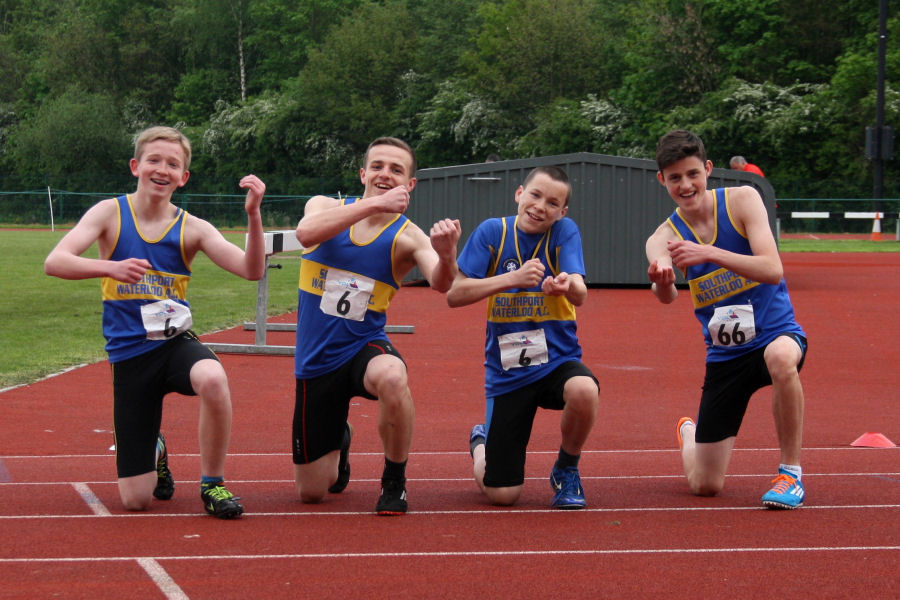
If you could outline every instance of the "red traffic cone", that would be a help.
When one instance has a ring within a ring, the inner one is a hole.
[[[893,442],[881,433],[866,432],[854,441],[850,446],[863,447],[888,448],[897,446]]]

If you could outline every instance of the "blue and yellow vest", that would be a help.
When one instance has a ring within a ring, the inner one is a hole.
[[[547,296],[539,286],[509,290],[487,297],[487,328],[485,350],[485,390],[489,398],[517,389],[542,378],[566,361],[580,360],[582,353],[577,334],[575,307],[563,296]],[[574,221],[564,217],[543,234],[526,234],[516,229],[516,215],[484,221],[473,233],[459,257],[459,267],[468,277],[485,278],[520,268],[526,260],[539,258],[545,267],[545,277],[563,272],[585,274],[580,234]],[[547,362],[537,365],[530,363],[503,369],[499,337],[541,329],[547,345]]]
[[[138,283],[128,284],[106,277],[100,278],[103,304],[103,333],[107,341],[106,348],[110,362],[118,362],[147,352],[163,344],[166,340],[148,339],[141,313],[141,306],[155,302],[176,303],[189,307],[185,298],[191,271],[185,260],[183,245],[183,234],[187,213],[178,208],[173,220],[158,239],[148,240],[141,234],[128,196],[123,195],[117,198],[119,225],[118,235],[112,251],[107,259],[117,261],[133,258],[145,258],[152,266]]]
[[[361,350],[366,343],[376,339],[387,340],[384,328],[386,321],[386,310],[401,284],[395,272],[393,257],[396,240],[410,221],[404,216],[399,214],[371,240],[358,241],[353,238],[353,226],[332,238],[304,251],[301,259],[298,289],[298,324],[296,337],[295,376],[299,379],[309,379],[332,371],[346,362]],[[361,320],[339,316],[342,312],[340,298],[326,306],[326,281],[342,272],[349,286],[353,286],[353,279],[365,279],[373,283],[374,287]],[[353,204],[359,198],[345,198],[343,204]]]
[[[757,282],[712,263],[704,263],[688,267],[685,272],[696,316],[701,325],[707,348],[707,362],[724,361],[765,346],[781,334],[791,333],[806,336],[796,321],[784,278],[776,285]],[[752,250],[745,234],[737,229],[729,212],[728,188],[714,189],[716,218],[716,230],[710,243],[716,247],[739,254],[752,255]],[[722,345],[722,341],[729,342],[735,331],[723,325],[715,331],[710,331],[709,324],[717,309],[741,305],[752,306],[755,323],[755,338],[744,344]],[[667,222],[682,239],[698,243],[703,243],[676,209],[670,216]],[[714,343],[713,335],[717,336],[719,343]]]

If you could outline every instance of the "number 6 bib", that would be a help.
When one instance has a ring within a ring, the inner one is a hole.
[[[498,337],[501,362],[503,369],[517,368],[540,365],[548,362],[548,349],[543,328],[506,334]]]
[[[742,345],[754,339],[756,334],[754,313],[752,305],[736,305],[716,308],[713,316],[708,323],[708,329],[713,345],[718,346],[737,346]]]
[[[141,315],[144,327],[147,333],[147,339],[154,340],[160,340],[169,339],[189,329],[192,324],[192,315],[190,310],[187,306],[173,301],[163,300],[141,305]]]
[[[360,275],[333,268],[328,270],[324,286],[324,290],[320,304],[320,309],[326,314],[342,318],[359,321],[364,320],[369,300],[374,290],[374,280]]]

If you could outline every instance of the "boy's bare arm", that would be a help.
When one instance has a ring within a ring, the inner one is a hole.
[[[462,232],[459,220],[443,219],[432,226],[428,237],[416,227],[407,227],[410,233],[417,231],[422,233],[422,237],[417,235],[418,242],[413,253],[415,262],[433,289],[443,293],[450,289],[458,273],[457,258],[457,244]]]
[[[648,239],[645,246],[646,255],[650,264],[648,271],[648,277],[651,282],[651,289],[659,301],[665,304],[673,302],[678,294],[675,284],[676,279],[672,261],[667,248],[668,242],[675,238],[668,224],[664,222]]]
[[[768,216],[761,198],[754,188],[746,186],[731,189],[729,196],[729,206],[736,225],[748,238],[753,254],[749,255],[735,253],[707,244],[699,244],[683,240],[671,241],[666,245],[674,265],[682,269],[705,262],[709,262],[728,269],[751,280],[771,284],[778,284],[783,276],[783,268],[774,238],[768,223]]]
[[[260,206],[265,193],[265,184],[255,176],[249,175],[241,179],[240,186],[248,191],[244,206],[248,216],[248,232],[246,246],[244,250],[227,240],[216,228],[206,221],[192,216],[187,225],[190,229],[189,238],[195,242],[189,246],[201,250],[218,266],[236,275],[252,281],[258,280],[263,276],[265,267],[265,244],[261,218]],[[193,257],[193,253],[188,252],[189,259]]]
[[[304,215],[298,224],[296,231],[297,239],[304,247],[308,248],[332,238],[352,225],[372,215],[380,213],[404,213],[409,203],[409,192],[405,186],[398,186],[381,195],[360,199],[349,205],[341,204],[339,200],[325,196],[315,196],[308,201],[304,210]]]
[[[462,272],[458,273],[447,296],[448,306],[457,307],[469,305],[489,296],[508,289],[534,287],[541,284],[544,277],[544,267],[539,259],[532,259],[527,261],[517,270],[481,279],[467,277]]]
[[[65,235],[48,255],[44,263],[44,270],[46,274],[64,279],[74,280],[91,278],[108,277],[127,283],[135,283],[140,281],[147,269],[151,268],[150,263],[143,259],[132,258],[121,261],[114,261],[101,258],[91,258],[82,256],[96,241],[101,257],[109,254],[111,247],[108,233],[117,221],[118,215],[115,199],[108,199],[97,203],[89,209],[72,230]]]

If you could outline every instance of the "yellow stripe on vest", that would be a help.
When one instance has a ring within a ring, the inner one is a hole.
[[[693,303],[695,309],[700,309],[738,294],[759,285],[759,282],[748,279],[725,268],[721,268],[705,275],[689,281],[690,290]]]
[[[321,296],[323,293],[329,267],[320,263],[305,258],[301,260],[300,273],[298,285],[299,289],[305,292]],[[376,280],[374,284],[374,290],[368,302],[368,310],[385,313],[397,290],[390,285]],[[354,275],[363,276],[353,272]]]
[[[575,321],[575,308],[564,296],[549,296],[539,292],[522,292],[520,293],[503,293],[494,295],[489,298],[487,306],[487,319],[492,322],[501,323],[529,321],[546,321],[550,320],[569,321]]]
[[[184,300],[186,296],[186,289],[191,277],[187,275],[181,275],[151,270],[147,270],[140,281],[136,283],[124,283],[108,277],[101,278],[102,300],[124,300],[147,299],[157,300],[172,299]]]

